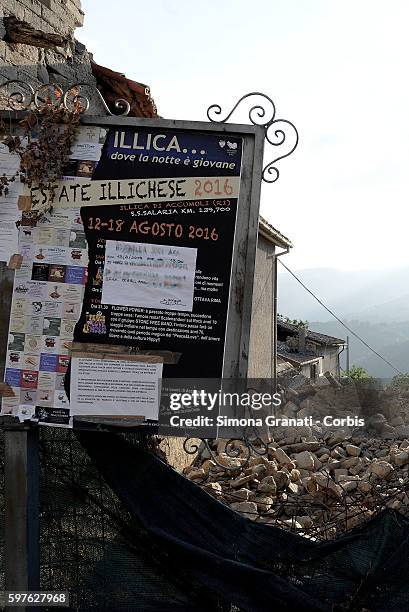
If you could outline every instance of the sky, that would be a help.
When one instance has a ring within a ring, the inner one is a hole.
[[[294,247],[284,261],[294,269],[329,267],[347,270],[396,268],[409,265],[408,233],[409,159],[409,81],[406,68],[409,57],[409,1],[401,0],[386,3],[382,0],[205,0],[158,0],[148,3],[131,0],[82,0],[86,23],[75,34],[94,55],[95,61],[149,86],[161,117],[205,121],[207,108],[217,102],[227,114],[241,96],[252,91],[264,92],[275,101],[277,118],[289,119],[297,126],[300,140],[296,152],[276,165],[281,175],[276,183],[263,185],[260,212],[267,220],[291,240]],[[248,123],[247,114],[243,112],[232,117],[231,122]],[[266,146],[265,164],[277,153]]]

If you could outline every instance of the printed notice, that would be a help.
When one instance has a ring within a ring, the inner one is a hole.
[[[18,231],[15,223],[21,218],[21,212],[18,210],[17,201],[22,189],[22,184],[17,176],[8,186],[7,192],[0,196],[0,261],[4,261],[8,262],[10,258],[14,253],[18,253]],[[0,142],[0,175],[4,175],[10,178],[14,177],[20,165],[20,157],[15,153],[10,153],[8,147]]]
[[[162,364],[116,359],[102,359],[83,357],[73,357],[72,362],[70,398],[71,415],[117,416],[136,416],[154,420],[158,420],[159,400],[159,385],[162,375]]]
[[[184,311],[192,312],[197,251],[198,248],[194,248],[156,244],[126,242],[107,240],[106,244],[104,273],[103,274],[102,304]]]

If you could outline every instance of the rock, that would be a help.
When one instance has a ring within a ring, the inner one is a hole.
[[[350,439],[353,436],[349,427],[345,427],[343,428],[339,428],[329,434],[327,441],[330,446],[334,446],[343,442]]]
[[[393,466],[389,463],[385,461],[381,460],[382,461],[376,461],[370,464],[369,468],[369,472],[374,474],[380,478],[387,478],[393,471]]]
[[[356,489],[357,489],[358,484],[357,481],[353,480],[349,480],[351,481],[344,481],[340,482],[340,485],[345,492],[348,493]]]
[[[257,506],[255,502],[237,502],[230,504],[230,508],[243,515],[253,521],[257,519],[258,515]]]
[[[361,480],[362,481],[358,481],[357,486],[360,491],[364,493],[368,493],[371,492],[373,487],[371,483],[367,481]]]
[[[357,465],[360,461],[360,457],[349,456],[343,460],[342,461],[342,467],[348,469]]]
[[[210,470],[216,467],[216,463],[213,461],[209,459],[206,459],[202,464],[202,469],[204,469],[205,473],[208,474],[209,470]]]
[[[319,471],[321,468],[323,464],[322,463],[316,456],[317,455],[313,454],[314,467],[314,471]]]
[[[277,448],[277,449],[273,454],[272,456],[277,460],[279,464],[284,465],[291,465],[292,461],[285,451],[281,448]]]
[[[360,455],[361,451],[360,447],[356,446],[352,444],[347,444],[345,447],[345,449],[348,455],[353,457],[357,457]]]
[[[296,462],[297,468],[313,471],[314,469],[314,457],[311,452],[307,451],[303,451],[303,452],[295,454],[294,458]]]
[[[245,488],[240,488],[242,489],[235,490],[232,495],[237,501],[241,500],[242,501],[248,501],[250,496],[251,492],[249,489]]]
[[[313,521],[310,516],[306,515],[304,516],[299,516],[297,517],[297,521],[301,526],[304,529],[308,529],[312,527],[313,527]]]
[[[258,491],[260,492],[272,494],[274,497],[276,494],[277,488],[275,480],[273,476],[267,476],[260,482],[257,488]]]
[[[215,497],[220,497],[222,494],[222,488],[219,482],[212,482],[210,483],[206,483],[203,488],[211,495]]]
[[[322,460],[322,456],[326,454],[329,458],[330,453],[330,449],[329,449],[326,447],[322,447],[317,451],[315,452],[316,456]]]
[[[328,476],[324,474],[320,473],[316,473],[312,475],[313,480],[317,483],[318,487],[330,496],[335,498],[338,500],[342,500],[342,488],[337,484]]]
[[[298,494],[300,488],[298,484],[293,482],[290,482],[288,486],[288,490],[293,493],[296,494]]]
[[[290,519],[286,519],[279,522],[292,530],[302,529],[302,525],[297,521],[299,520]]]
[[[311,476],[302,479],[302,484],[306,491],[311,494],[315,494],[318,490],[318,486],[316,482]]]
[[[340,468],[335,470],[334,471],[334,478],[335,482],[339,482],[340,477],[343,476],[347,476],[348,474],[348,470],[344,468]]]
[[[266,461],[265,457],[261,456],[251,456],[248,462],[248,466],[251,467],[259,465],[263,465],[267,462]]]
[[[252,473],[259,477],[262,477],[266,475],[266,466],[263,464],[259,464],[250,468]]]
[[[349,469],[349,473],[352,475],[356,475],[361,472],[365,469],[365,463],[362,459],[358,458],[358,463],[354,466]]]
[[[229,457],[229,456],[223,453],[221,453],[217,458],[218,462],[222,465],[230,469],[235,469],[239,470],[241,468],[242,464],[242,460],[238,458]]]
[[[254,475],[249,475],[247,476],[243,476],[236,479],[230,482],[230,485],[234,488],[242,487],[247,484],[254,481],[255,477]]]
[[[267,461],[265,464],[266,471],[266,475],[269,475],[274,476],[274,474],[278,471],[278,467],[276,461],[272,460],[273,461]]]
[[[316,441],[306,441],[304,442],[291,444],[286,446],[284,449],[287,453],[298,453],[306,451],[314,452],[321,448],[321,443]]]
[[[292,469],[290,473],[290,477],[292,482],[300,482],[301,478],[300,477],[300,471],[296,469]]]
[[[272,497],[264,496],[265,497],[260,496],[260,497],[257,496],[252,499],[253,502],[257,504],[258,511],[260,512],[264,512],[269,511],[274,501]]]
[[[200,469],[190,471],[187,475],[187,477],[189,480],[193,480],[204,479],[206,475],[204,469],[200,468]]]
[[[407,425],[402,425],[395,428],[394,432],[396,436],[401,438],[405,437],[409,437],[409,426]]]
[[[278,490],[284,489],[289,485],[290,481],[290,477],[288,473],[282,470],[278,470],[274,475],[273,478],[275,482],[276,486]]]
[[[409,464],[409,452],[405,451],[404,451],[395,455],[394,460],[396,465],[398,466],[402,466],[408,464]]]

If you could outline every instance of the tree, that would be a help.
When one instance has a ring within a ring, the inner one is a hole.
[[[404,392],[408,392],[409,390],[409,373],[402,373],[404,374],[399,374],[394,376],[389,387],[395,390],[403,391]]]
[[[297,327],[305,328],[307,331],[309,326],[309,323],[306,319],[305,321],[296,319],[292,319],[287,316],[286,316],[279,314],[277,316],[278,320],[291,324]]]
[[[349,376],[347,372],[343,371],[343,376],[346,376],[353,380],[363,380],[367,379],[367,380],[372,378],[369,374],[364,368],[360,366],[352,365],[352,367],[349,372]]]

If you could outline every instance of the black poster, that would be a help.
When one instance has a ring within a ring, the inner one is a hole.
[[[242,140],[238,138],[221,139],[220,134],[214,134],[147,128],[124,129],[114,128],[108,134],[99,163],[94,170],[92,180],[100,182],[105,199],[99,206],[84,206],[81,211],[89,252],[88,276],[81,315],[75,329],[75,341],[131,346],[137,351],[166,354],[163,371],[163,378],[219,378],[222,374],[232,260],[238,200],[238,180],[241,170]],[[160,298],[155,308],[145,306],[149,292],[164,291],[163,284],[170,288],[175,277],[171,271],[158,274],[157,260],[147,272],[137,274],[128,266],[127,253],[134,262],[140,252],[144,266],[149,264],[149,253],[156,250],[150,245],[157,245],[157,253],[164,253],[164,260],[183,269],[184,262],[171,254],[182,247],[195,250],[195,269],[191,281],[192,303],[177,297],[179,281],[175,281],[175,298]],[[121,272],[108,266],[106,254],[114,241],[122,246]],[[104,278],[107,285],[113,279],[118,287],[118,303],[103,302]]]

